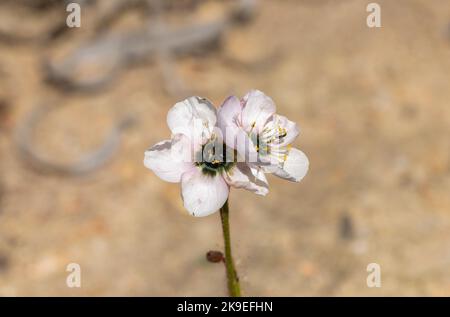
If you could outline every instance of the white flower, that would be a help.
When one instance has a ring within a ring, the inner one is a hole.
[[[292,143],[299,134],[299,130],[296,124],[285,117],[277,114],[275,105],[270,97],[257,90],[252,90],[241,100],[233,96],[229,97],[218,110],[218,125],[223,132],[226,144],[230,147],[235,148],[240,155],[245,157],[248,164],[254,168],[260,167],[264,172],[271,173],[288,180],[298,182],[307,174],[309,162],[305,154],[301,151],[292,147]]]
[[[237,162],[234,150],[226,146],[223,141],[221,130],[216,127],[217,120],[215,107],[207,100],[199,97],[191,97],[174,105],[167,115],[167,123],[172,133],[172,138],[158,143],[145,152],[144,165],[162,179],[169,182],[181,182],[181,192],[185,208],[194,216],[206,216],[220,209],[227,200],[230,186],[247,189],[261,195],[268,194],[268,185],[263,171],[256,167],[250,167],[244,162]]]

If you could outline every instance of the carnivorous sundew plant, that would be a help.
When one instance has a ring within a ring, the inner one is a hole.
[[[291,145],[300,132],[296,124],[276,112],[276,107],[272,99],[259,90],[252,90],[241,99],[234,96],[229,96],[217,110],[207,99],[195,96],[177,103],[168,111],[167,122],[172,134],[171,138],[158,143],[145,152],[144,165],[165,181],[177,183],[181,183],[181,192],[184,206],[191,215],[197,217],[207,216],[220,210],[224,238],[225,254],[223,261],[226,267],[229,292],[231,296],[240,296],[240,284],[234,265],[231,252],[228,199],[230,188],[243,188],[262,196],[268,195],[269,187],[265,174],[270,173],[290,181],[298,182],[307,174],[309,162],[305,154]]]

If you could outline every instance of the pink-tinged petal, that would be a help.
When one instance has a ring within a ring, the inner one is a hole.
[[[174,135],[179,133],[187,135],[193,139],[196,133],[198,134],[203,132],[202,130],[213,128],[215,125],[217,120],[216,115],[216,109],[207,99],[195,96],[194,96],[177,103],[169,110],[167,117],[167,124]]]
[[[191,215],[198,217],[207,216],[219,210],[227,200],[229,192],[229,187],[221,175],[211,176],[203,174],[199,168],[194,168],[194,169],[183,174],[181,182],[183,203],[185,207]]]
[[[221,137],[229,148],[237,150],[238,158],[241,163],[245,161],[250,162],[256,162],[258,155],[255,144],[251,140],[246,132],[240,127],[236,125],[228,125],[222,124],[222,126],[216,134],[221,136]],[[219,116],[219,123],[220,121],[220,114]]]
[[[285,161],[280,168],[277,169],[274,173],[275,175],[288,180],[298,182],[302,180],[302,179],[307,173],[309,166],[309,161],[305,154],[301,151],[293,147],[289,152]]]
[[[236,149],[236,138],[240,128],[240,119],[242,107],[238,98],[234,96],[229,96],[219,108],[217,113],[218,125],[221,131],[226,144],[230,147]]]
[[[262,170],[258,168],[249,166],[245,163],[237,163],[233,168],[229,170],[223,175],[227,183],[231,186],[238,188],[243,188],[253,192],[259,195],[265,196],[269,192],[267,180]]]
[[[244,129],[248,132],[252,131],[257,133],[261,132],[265,124],[274,113],[275,113],[276,109],[275,105],[271,98],[267,96],[262,92],[258,90],[252,90],[246,94],[243,98],[243,102],[244,106],[242,112],[242,125]]]
[[[236,126],[239,124],[242,107],[240,101],[237,97],[233,96],[229,96],[219,108],[217,112],[218,121],[218,125],[221,129],[230,126]]]
[[[227,145],[236,149],[238,153],[239,162],[257,163],[259,158],[256,146],[253,142],[249,137],[246,132],[241,129],[239,129],[236,134],[236,138],[235,143],[231,144],[227,144]]]
[[[194,165],[192,159],[189,139],[180,134],[175,136],[172,140],[166,140],[158,143],[145,152],[144,161],[144,165],[155,173],[160,178],[168,182],[180,182],[182,174],[193,168]]]

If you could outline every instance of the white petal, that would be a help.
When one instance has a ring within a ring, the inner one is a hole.
[[[258,133],[261,132],[265,124],[270,117],[275,113],[276,109],[275,105],[271,98],[267,96],[259,90],[252,90],[243,98],[244,106],[242,112],[242,124],[244,128],[248,133],[250,129]]]
[[[194,167],[190,153],[190,146],[189,139],[180,134],[175,136],[172,140],[166,140],[158,143],[145,152],[144,161],[144,165],[153,171],[157,176],[166,181],[171,182],[180,182],[182,174],[190,169]]]
[[[224,172],[224,177],[228,184],[234,187],[239,188],[243,188],[253,192],[259,195],[265,196],[269,191],[268,188],[268,183],[266,178],[262,170],[258,168],[251,167],[245,163],[237,163],[234,167],[225,173]]]
[[[309,166],[309,161],[305,154],[301,151],[295,148],[292,148],[287,156],[287,158],[282,167],[277,169],[274,174],[282,178],[292,181],[299,182],[307,173]]]
[[[196,127],[197,130],[212,129],[215,125],[217,120],[216,117],[216,109],[207,99],[195,96],[194,96],[177,103],[169,110],[167,117],[167,123],[173,134],[182,133],[194,139],[193,131]],[[196,131],[198,133],[203,131]]]
[[[200,169],[194,167],[194,169],[184,174],[183,174],[181,182],[182,192],[182,196],[185,208],[189,211],[190,214],[197,217],[201,217],[209,215],[219,210],[227,200],[229,192],[229,188],[221,175],[214,176],[204,175]]]

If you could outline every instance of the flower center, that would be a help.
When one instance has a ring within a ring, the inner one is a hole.
[[[216,140],[211,140],[202,146],[202,150],[196,153],[195,158],[195,165],[199,167],[205,175],[215,176],[219,173],[225,172],[229,170],[234,166],[235,162],[236,154],[234,150],[226,146],[223,142],[219,142]]]

